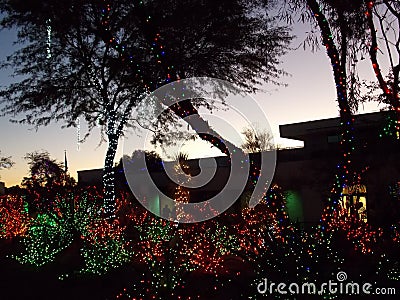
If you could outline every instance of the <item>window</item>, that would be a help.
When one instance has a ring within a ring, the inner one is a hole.
[[[341,201],[341,205],[343,209],[343,213],[349,216],[354,215],[365,222],[367,222],[367,201],[366,197],[367,193],[366,190],[366,186],[361,184],[356,184],[358,185],[347,186],[343,188]]]

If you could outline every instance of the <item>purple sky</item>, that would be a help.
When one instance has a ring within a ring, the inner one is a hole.
[[[282,58],[284,69],[292,75],[282,79],[289,87],[265,86],[266,91],[253,95],[267,116],[277,143],[289,146],[302,144],[279,139],[278,125],[339,116],[336,100],[334,83],[331,68],[324,49],[314,53],[309,50],[300,48],[291,52]],[[106,145],[98,146],[100,139],[99,131],[95,130],[87,141],[78,148],[77,141],[77,128],[61,129],[62,123],[55,123],[47,127],[40,128],[37,132],[29,126],[9,123],[10,116],[0,117],[0,149],[3,155],[11,156],[16,163],[14,167],[9,170],[0,171],[1,181],[5,181],[7,186],[19,184],[28,171],[27,164],[23,157],[28,152],[43,149],[48,150],[52,157],[64,161],[64,150],[67,150],[69,169],[71,175],[76,178],[76,171],[102,167],[105,155]],[[191,158],[205,156],[218,155],[217,151],[210,149],[210,145],[200,142],[185,144],[182,150],[189,153]],[[14,32],[1,31],[0,36],[1,43],[0,57],[4,57],[12,51],[12,42],[16,36]],[[246,123],[239,121],[233,112],[219,114],[232,123],[239,133]],[[362,78],[373,79],[373,74],[367,58],[360,67]],[[293,47],[298,46],[302,41],[306,27],[302,25],[295,25],[294,32],[298,37],[293,43]],[[3,71],[0,75],[0,85],[4,86],[12,81],[7,72]],[[130,147],[143,147],[143,137],[129,139]],[[376,104],[368,104],[360,113],[378,110]],[[124,151],[119,147],[117,155],[118,159]],[[81,125],[81,137],[85,133],[84,124]],[[218,130],[218,122],[209,121]],[[177,150],[170,150],[166,151],[173,155]],[[231,141],[240,144],[239,139]],[[252,123],[257,121],[249,117]],[[263,124],[259,124],[262,129]]]

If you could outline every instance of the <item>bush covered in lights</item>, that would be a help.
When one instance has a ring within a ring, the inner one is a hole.
[[[31,218],[28,213],[28,205],[21,196],[4,196],[0,198],[0,238],[11,239],[18,236],[25,236],[30,224]]]
[[[130,278],[130,283],[115,296],[122,299],[141,298],[158,295],[186,298],[192,293],[186,286],[197,283],[191,276],[209,276],[212,280],[212,286],[204,297],[219,298],[218,290],[228,289],[229,284],[238,280],[245,273],[249,290],[255,291],[260,280],[266,277],[272,280],[315,281],[332,279],[338,270],[346,269],[350,262],[347,253],[352,252],[371,261],[375,276],[385,280],[400,280],[398,269],[400,262],[396,254],[400,246],[399,226],[393,225],[385,235],[379,230],[374,230],[364,222],[349,218],[343,219],[339,212],[310,232],[306,232],[290,222],[286,212],[285,199],[280,188],[275,185],[265,194],[259,205],[253,208],[243,207],[240,212],[230,212],[201,223],[182,224],[159,219],[141,207],[136,206],[123,194],[117,198],[115,219],[107,220],[102,217],[102,196],[94,190],[58,195],[51,201],[51,209],[45,213],[29,212],[23,198],[14,197],[0,203],[1,239],[20,241],[24,248],[22,252],[10,256],[19,262],[39,269],[47,264],[60,262],[66,253],[76,251],[72,257],[80,260],[74,264],[75,271],[58,277],[65,281],[85,275],[102,276],[122,266],[139,270],[135,277]],[[383,243],[390,245],[393,253],[385,253],[380,247]],[[243,290],[238,297],[248,297],[247,291]],[[229,261],[235,261],[238,266],[230,265]]]
[[[85,263],[85,267],[79,273],[87,273],[101,275],[106,273],[111,270],[116,268],[127,262],[129,262],[131,253],[126,248],[126,243],[123,236],[123,228],[119,226],[118,222],[115,221],[111,223],[105,220],[98,220],[92,224],[88,230],[89,234],[84,239],[84,244],[81,251]]]
[[[25,247],[25,252],[21,255],[14,256],[18,261],[22,263],[40,267],[55,260],[57,254],[68,246],[72,241],[72,233],[70,229],[66,224],[62,224],[56,215],[50,213],[48,214],[38,214],[36,218],[32,222],[27,233],[27,236],[22,240]]]

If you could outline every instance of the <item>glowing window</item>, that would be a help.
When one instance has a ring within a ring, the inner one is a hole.
[[[365,222],[367,222],[367,201],[366,197],[367,195],[366,186],[361,184],[356,184],[358,185],[346,186],[344,187],[342,192],[341,205],[343,209],[343,213],[349,216],[354,215]]]

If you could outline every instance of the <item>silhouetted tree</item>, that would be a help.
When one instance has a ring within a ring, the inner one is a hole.
[[[0,153],[0,170],[2,169],[6,169],[11,168],[14,164],[15,163],[11,160],[11,156],[9,157],[5,157],[1,155],[1,150]]]
[[[341,193],[344,186],[351,184],[353,173],[352,167],[353,155],[355,148],[352,110],[354,101],[351,82],[351,78],[354,78],[356,70],[353,67],[360,53],[365,52],[364,45],[368,37],[367,30],[367,25],[365,17],[366,8],[366,4],[364,0],[357,0],[349,2],[342,0],[287,0],[282,11],[283,18],[290,22],[292,21],[292,13],[299,12],[301,21],[310,21],[321,35],[320,39],[314,39],[315,35],[310,36],[306,41],[310,43],[313,48],[317,47],[320,40],[326,49],[332,67],[336,90],[337,99],[341,121],[341,153],[342,157],[338,167],[333,188],[331,194],[332,204],[330,208],[336,207],[340,198]]]
[[[81,1],[77,0],[49,1],[19,1],[1,0],[0,10],[5,16],[0,24],[2,28],[18,27],[18,41],[24,45],[9,57],[2,67],[11,67],[16,75],[22,75],[22,81],[10,85],[0,93],[1,101],[9,103],[3,110],[7,113],[27,113],[27,117],[20,121],[38,126],[48,124],[53,120],[64,120],[68,126],[74,126],[76,119],[82,115],[89,124],[89,130],[100,124],[109,141],[104,170],[105,212],[112,215],[114,208],[114,159],[119,139],[127,127],[134,127],[136,123],[131,118],[132,111],[145,95],[170,81],[193,76],[206,76],[229,80],[245,91],[254,91],[259,83],[276,81],[283,71],[278,68],[279,57],[286,52],[291,39],[286,28],[277,26],[264,10],[259,12],[245,1],[197,1],[191,0],[183,1]],[[223,152],[227,152],[226,144],[220,142],[221,138],[198,114],[198,107],[214,108],[213,102],[205,99],[186,100],[167,108],[180,118],[192,115],[194,119],[209,128],[208,132],[200,134],[201,138],[211,142]],[[170,115],[162,119],[162,125],[175,119]]]
[[[273,141],[273,134],[266,130],[262,130],[259,128],[253,128],[249,127],[244,129],[242,133],[244,136],[245,140],[241,147],[245,152],[253,153],[260,152],[275,149],[276,147]]]
[[[39,210],[44,210],[48,209],[58,192],[64,195],[66,191],[75,185],[75,180],[67,174],[65,173],[63,164],[54,159],[52,159],[47,151],[41,150],[43,151],[35,151],[27,154],[24,158],[28,161],[29,171],[29,176],[23,178],[21,185],[26,188],[29,194],[30,202],[34,202]]]
[[[368,50],[371,62],[377,81],[378,82],[366,85],[369,91],[363,98],[364,101],[376,100],[382,103],[388,104],[393,113],[394,127],[393,134],[398,140],[400,137],[400,84],[399,80],[400,74],[400,16],[400,4],[398,1],[386,0],[382,2],[372,1],[367,1],[367,10],[365,15],[367,20],[370,34],[370,45]],[[381,62],[388,63],[388,72],[385,77]],[[382,92],[378,95],[375,94],[379,88]],[[380,54],[384,53],[379,59],[378,55],[378,51]],[[385,49],[385,52],[379,51],[380,48]],[[378,23],[378,29],[375,24]]]
[[[0,153],[0,170],[4,169],[8,169],[12,167],[14,164],[15,163],[11,160],[11,156],[9,157],[5,157],[1,155],[1,150]],[[1,179],[1,175],[0,177]]]

